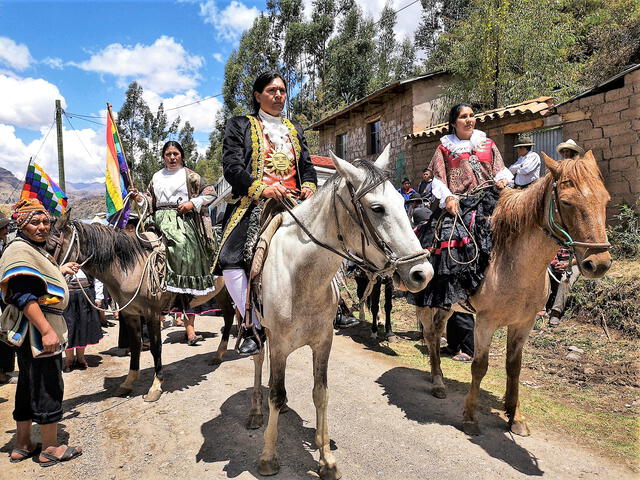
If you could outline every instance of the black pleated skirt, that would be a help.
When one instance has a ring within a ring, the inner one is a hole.
[[[91,306],[90,302],[86,299],[81,290],[70,290],[69,295],[69,302],[67,307],[63,313],[68,329],[68,342],[67,349],[82,347],[97,344],[103,337],[98,311]],[[91,298],[95,298],[95,291],[93,287],[85,288],[87,295]]]

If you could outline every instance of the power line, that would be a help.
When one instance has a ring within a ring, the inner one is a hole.
[[[80,117],[98,119],[102,119],[103,117],[101,116],[89,115],[70,113],[72,112],[66,112],[66,114],[72,117]]]
[[[80,136],[78,132],[75,128],[70,121],[69,116],[65,113],[67,112],[63,112],[64,115],[67,122],[76,135],[79,142],[90,157],[93,157],[93,154],[89,152],[88,148],[85,145]],[[103,173],[104,172],[102,172],[96,168],[96,170],[102,177]]]
[[[91,120],[79,116],[75,114],[69,114],[65,112],[65,115],[69,118],[76,118],[79,120],[90,123],[103,126],[107,125],[104,123]]]
[[[206,97],[203,98],[197,101],[166,109],[165,108],[165,112],[174,110],[201,103],[202,102],[224,95],[221,93],[218,94]]]

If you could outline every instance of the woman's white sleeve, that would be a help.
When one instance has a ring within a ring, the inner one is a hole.
[[[497,182],[501,180],[507,180],[508,184],[511,186],[513,186],[514,175],[513,174],[508,168],[504,167],[503,169],[498,172],[495,176],[494,181]]]
[[[208,205],[212,203],[215,199],[215,195],[200,195],[200,196],[192,198],[190,201],[193,203],[195,210],[199,213],[203,205]]]
[[[438,178],[434,178],[432,182],[432,192],[435,197],[439,200],[439,206],[444,209],[446,199],[450,196],[453,196],[457,198],[450,190],[446,184]]]

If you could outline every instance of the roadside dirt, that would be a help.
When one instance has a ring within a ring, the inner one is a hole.
[[[91,369],[65,374],[65,413],[60,430],[60,441],[83,445],[85,455],[73,461],[44,470],[31,460],[14,465],[2,459],[0,479],[48,478],[53,474],[58,480],[87,479],[125,479],[260,478],[254,466],[262,447],[262,429],[250,431],[243,428],[250,401],[249,389],[253,376],[253,362],[229,352],[222,366],[207,365],[218,344],[222,320],[216,317],[200,317],[195,324],[206,339],[198,348],[183,344],[184,330],[175,327],[163,331],[163,355],[166,377],[160,401],[148,405],[141,398],[152,382],[152,356],[143,352],[141,377],[130,399],[112,396],[127,374],[129,358],[116,356],[117,327],[111,327],[102,343],[87,350]],[[448,382],[449,398],[439,401],[429,394],[428,374],[371,350],[346,335],[336,335],[330,363],[329,378],[330,389],[329,422],[334,452],[345,479],[517,479],[539,476],[555,479],[596,478],[636,478],[632,471],[585,448],[559,433],[537,430],[528,438],[511,436],[500,412],[500,399],[484,390],[482,397],[481,422],[484,433],[478,437],[468,437],[461,432],[462,401],[468,384],[452,380]],[[279,452],[282,469],[275,479],[316,479],[317,453],[313,444],[315,413],[311,397],[312,385],[310,351],[302,348],[289,358],[286,383],[290,410],[279,418]],[[0,385],[0,451],[10,452],[15,428],[11,417],[15,385]]]

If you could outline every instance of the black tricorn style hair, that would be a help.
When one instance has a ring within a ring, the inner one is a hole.
[[[460,112],[464,107],[471,108],[473,111],[473,106],[465,102],[454,105],[449,112],[448,119],[448,134],[455,134],[455,128],[454,126],[457,119],[460,114]]]
[[[179,142],[178,141],[170,140],[165,143],[162,148],[162,156],[164,159],[164,155],[166,151],[169,147],[174,147],[180,151],[181,157],[182,165],[185,166],[185,156],[183,148]]]

